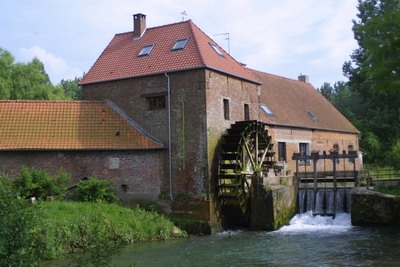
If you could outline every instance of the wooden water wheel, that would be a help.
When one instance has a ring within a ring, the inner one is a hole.
[[[223,139],[224,139],[222,146],[223,151],[220,156],[218,182],[218,196],[221,207],[221,212],[224,220],[231,226],[247,226],[250,210],[249,208],[253,187],[262,176],[262,174],[267,172],[274,164],[273,158],[274,152],[272,151],[273,145],[266,129],[264,123],[256,121],[241,121],[231,125]]]

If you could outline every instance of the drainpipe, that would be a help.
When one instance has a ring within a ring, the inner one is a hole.
[[[171,201],[173,201],[172,186],[172,157],[171,132],[171,93],[170,78],[166,72],[165,75],[167,77],[168,105],[168,148],[169,174],[169,196]]]

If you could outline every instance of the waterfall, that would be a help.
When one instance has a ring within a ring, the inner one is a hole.
[[[331,188],[320,188],[315,191],[311,188],[300,188],[298,195],[298,212],[301,213],[311,212],[315,215],[323,215],[334,216],[338,213],[349,213],[351,205],[350,188],[342,188],[335,190]]]

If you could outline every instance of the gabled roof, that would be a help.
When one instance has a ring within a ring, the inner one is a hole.
[[[10,101],[4,100],[0,102],[0,150],[93,150],[126,149],[130,150],[141,149],[157,149],[163,147],[161,143],[151,139],[133,125],[123,114],[119,114],[111,105],[103,101],[38,101],[20,100]]]
[[[82,85],[86,84],[134,77],[199,68],[208,68],[212,69],[259,84],[259,80],[255,77],[244,67],[227,53],[202,31],[190,20],[186,21],[147,29],[139,40],[133,37],[134,32],[116,34],[97,60],[88,72],[83,78],[80,83]],[[171,50],[178,39],[189,38],[186,45],[183,49]],[[144,56],[138,56],[144,46],[155,45],[150,53]],[[218,55],[210,44],[215,45],[222,52],[223,56]]]
[[[272,113],[272,115],[267,115],[265,112],[261,112],[262,116],[262,120],[268,124],[295,127],[355,133],[360,133],[330,102],[309,83],[304,82],[249,69],[256,77],[262,81],[261,90],[261,104],[265,104]]]

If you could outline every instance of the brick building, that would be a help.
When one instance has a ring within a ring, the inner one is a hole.
[[[123,149],[111,148],[104,150],[81,146],[76,157],[102,157],[102,163],[89,169],[102,174],[102,178],[117,180],[117,189],[124,184],[125,191],[120,194],[128,202],[145,193],[149,200],[165,195],[175,202],[181,197],[199,197],[207,199],[197,219],[215,222],[219,220],[215,210],[218,196],[217,190],[224,142],[228,141],[227,133],[243,121],[258,131],[262,127],[262,133],[249,133],[248,138],[251,143],[260,136],[270,143],[264,154],[273,165],[281,165],[283,170],[272,172],[272,165],[263,169],[263,175],[282,175],[284,170],[295,170],[296,162],[290,159],[293,152],[303,152],[308,154],[312,151],[349,150],[358,151],[358,130],[309,83],[306,76],[300,76],[301,80],[294,80],[250,69],[234,59],[190,20],[157,27],[146,28],[146,15],[136,13],[133,17],[133,31],[115,35],[111,41],[81,81],[83,99],[107,106],[111,105],[123,119],[131,122],[132,131],[137,131],[143,140],[150,140],[148,144]],[[46,148],[39,153],[54,153],[51,157],[57,161],[66,157],[57,155],[67,153],[60,147]],[[97,129],[87,129],[86,134],[91,134]],[[32,148],[27,153],[36,153],[37,148]],[[329,164],[317,168],[330,168]],[[244,146],[249,152],[255,149]],[[2,152],[10,149],[1,146]],[[110,151],[121,153],[111,155]],[[257,157],[248,161],[258,161]],[[67,119],[62,117],[55,120]]]

